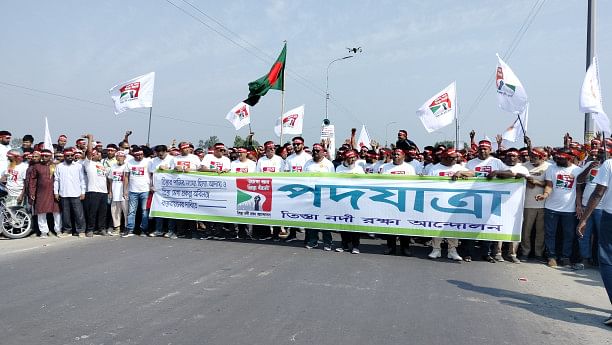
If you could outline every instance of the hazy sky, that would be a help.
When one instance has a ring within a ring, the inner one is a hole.
[[[114,116],[108,91],[115,84],[155,70],[156,76],[151,143],[168,143],[173,138],[195,142],[215,134],[230,145],[236,133],[244,137],[248,131],[246,127],[237,132],[224,118],[229,109],[248,95],[248,83],[266,74],[282,47],[283,40],[288,40],[285,110],[305,104],[305,137],[308,145],[318,140],[321,122],[325,113],[325,76],[329,61],[347,55],[346,47],[362,47],[363,52],[352,58],[332,64],[329,75],[331,99],[328,117],[336,126],[338,142],[347,137],[351,128],[365,124],[373,138],[382,142],[395,140],[396,131],[403,127],[420,146],[444,139],[454,139],[453,125],[428,135],[414,112],[435,93],[456,79],[460,112],[461,140],[467,140],[470,129],[492,137],[513,123],[512,116],[497,109],[493,80],[496,64],[495,52],[506,53],[536,1],[237,1],[188,1],[233,32],[231,33],[181,0],[168,0],[244,47],[246,51],[164,0],[132,1],[19,1],[3,2],[0,13],[0,63],[0,127],[10,130],[16,138],[29,132],[42,141],[45,115],[49,120],[52,137],[67,133],[71,142],[80,134],[91,132],[105,142],[117,142],[127,128],[134,131],[133,142],[142,143],[146,140],[148,110],[142,109]],[[576,138],[582,138],[584,116],[578,113],[578,97],[585,69],[587,0],[547,0],[511,56],[506,59],[527,90],[530,101],[529,133],[535,144],[562,145],[562,136],[567,130]],[[612,113],[612,104],[605,102],[612,90],[612,1],[599,1],[597,42],[605,109]],[[280,112],[281,93],[272,89],[252,110],[252,127],[259,142],[274,138],[273,125]],[[106,105],[97,105],[8,86],[6,82]],[[475,101],[486,84],[486,93],[476,108]]]

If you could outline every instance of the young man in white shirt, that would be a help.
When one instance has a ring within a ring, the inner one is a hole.
[[[87,178],[87,189],[85,201],[85,210],[87,227],[86,232],[86,237],[93,237],[94,231],[98,231],[103,236],[107,236],[106,225],[106,219],[108,195],[107,182],[107,170],[101,161],[101,152],[93,148],[93,136],[89,133],[87,136],[88,142],[86,152],[86,158],[83,163],[83,167]]]
[[[546,151],[540,148],[533,148],[530,153],[530,160],[523,165],[529,170],[529,175],[527,178],[524,207],[522,229],[521,252],[520,260],[525,262],[532,250],[531,238],[533,230],[535,233],[535,237],[533,249],[536,260],[542,260],[545,248],[544,241],[545,228],[544,227],[544,201],[539,201],[535,199],[536,195],[543,193],[545,185],[545,175],[546,171],[550,165],[547,161],[547,155]]]
[[[610,302],[612,304],[612,194],[609,189],[612,185],[612,159],[607,159],[601,166],[596,176],[593,181],[596,185],[595,189],[591,195],[577,227],[576,232],[579,238],[584,237],[585,229],[587,223],[592,213],[601,202],[602,210],[599,238],[598,240],[600,273]],[[605,326],[612,327],[612,314],[604,322]]]
[[[69,148],[64,151],[64,162],[56,166],[54,178],[54,189],[55,199],[61,204],[62,221],[63,231],[69,234],[74,230],[72,219],[73,213],[76,225],[76,231],[79,237],[85,237],[85,228],[86,224],[84,215],[83,206],[81,201],[85,199],[86,187],[85,177],[82,165],[74,161],[75,157],[74,151]]]
[[[281,172],[283,168],[284,162],[281,157],[275,154],[275,145],[273,141],[268,141],[264,143],[264,155],[259,158],[256,165],[256,172],[272,173]]]
[[[16,206],[23,206],[25,199],[25,183],[26,175],[29,165],[23,161],[23,157],[20,151],[12,149],[6,154],[9,161],[7,169],[0,173],[0,181],[6,183],[6,187],[8,194],[5,198],[5,204],[7,207]]]
[[[253,161],[247,158],[248,150],[245,148],[241,147],[236,149],[239,155],[237,160],[232,161],[230,167],[230,171],[236,173],[251,173],[255,172],[256,168],[256,163]]]
[[[399,149],[395,149],[392,154],[392,162],[384,164],[381,168],[381,174],[392,175],[412,176],[416,175],[414,167],[405,161],[405,154],[403,150]],[[387,243],[387,248],[384,254],[387,255],[392,255],[396,254],[397,246],[397,236],[393,235],[383,235]],[[409,247],[410,243],[410,236],[399,236],[400,244],[400,254],[407,256],[412,256],[412,252]]]
[[[154,152],[156,153],[156,157],[149,162],[148,172],[149,171],[153,192],[155,192],[156,188],[153,177],[154,172],[159,169],[166,170],[170,169],[173,162],[174,156],[168,154],[168,150],[166,145],[158,145],[154,147]],[[177,237],[175,233],[176,223],[174,219],[153,218],[155,223],[155,232],[151,232],[149,233],[151,237],[159,236],[163,236],[167,238],[176,239]],[[167,223],[168,230],[164,236],[163,226],[165,220]]]
[[[10,143],[11,139],[11,134],[10,132],[5,130],[1,130],[0,133],[0,172],[5,171],[8,165],[8,159],[6,155],[11,149]]]
[[[515,178],[524,178],[529,176],[529,172],[527,168],[520,163],[520,157],[519,150],[515,148],[509,148],[506,152],[506,164],[511,172],[515,175]],[[520,242],[510,242],[509,253],[510,260],[514,263],[521,263],[517,256],[517,252],[518,246]],[[503,241],[498,241],[497,252],[501,254]]]
[[[441,155],[441,162],[436,164],[431,164],[427,166],[426,171],[428,176],[437,176],[455,178],[472,177],[474,174],[466,168],[457,163],[458,154],[455,149],[450,148],[444,151]],[[446,239],[448,246],[448,252],[447,257],[458,262],[464,259],[457,253],[458,239],[454,238]],[[431,259],[441,258],[441,244],[444,239],[435,237],[432,240],[432,252],[427,256]]]
[[[353,174],[366,174],[361,167],[355,164],[357,157],[357,153],[355,149],[350,149],[344,152],[344,158],[342,164],[336,167],[336,173]],[[341,239],[341,246],[335,250],[338,252],[348,252],[349,250],[353,254],[359,254],[360,252],[359,247],[360,243],[360,239],[361,233],[357,232],[352,232],[340,231]],[[348,247],[352,245],[352,250]]]
[[[285,163],[285,170],[291,172],[303,172],[305,163],[313,157],[304,151],[304,138],[300,136],[297,136],[292,138],[293,153],[286,158]],[[288,235],[285,240],[285,242],[289,242],[296,241],[297,237],[295,228],[291,228]],[[304,230],[304,228],[300,228],[300,230]]]
[[[225,155],[226,151],[226,146],[222,143],[218,143],[213,146],[214,150],[212,154],[205,155],[198,171],[224,173],[230,171],[231,163],[230,159]],[[210,222],[206,222],[206,232],[203,238],[210,239],[219,239],[221,240],[226,238],[225,230],[223,224],[224,223]]]
[[[126,230],[122,237],[129,237],[134,236],[134,231],[136,219],[136,215],[139,208],[142,213],[141,224],[140,222],[141,235],[146,235],[148,228],[148,217],[147,202],[151,186],[149,170],[149,159],[144,159],[144,150],[140,147],[135,147],[132,151],[133,158],[126,163],[126,169],[124,173],[124,198],[128,200],[128,222],[126,225]]]
[[[333,163],[325,157],[325,150],[321,144],[315,143],[312,147],[312,158],[305,163],[304,168],[304,172],[325,173],[334,173],[334,168]],[[325,251],[332,251],[332,235],[330,230],[306,229],[306,239],[307,241],[306,248],[311,249],[318,247],[319,234],[318,236],[319,230],[322,234],[323,242]]]
[[[570,162],[575,158],[575,154],[569,149],[561,149],[555,157],[556,164],[549,167],[545,174],[546,185],[543,193],[536,196],[536,200],[546,200],[545,205],[545,242],[548,253],[548,267],[557,267],[557,257],[560,257],[561,265],[569,265],[577,221],[575,210],[576,210],[575,200],[576,196],[576,179],[582,169]],[[563,230],[563,240],[562,249],[560,252],[556,250],[556,237],[557,227],[560,222]]]
[[[116,163],[111,166],[108,171],[108,183],[107,188],[109,191],[109,197],[111,200],[111,215],[113,226],[113,231],[110,235],[120,235],[121,221],[123,219],[125,225],[127,225],[128,203],[124,196],[123,185],[125,169],[125,160],[126,154],[122,151],[117,151],[115,157]]]

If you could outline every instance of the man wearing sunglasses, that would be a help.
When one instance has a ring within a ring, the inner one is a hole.
[[[312,158],[305,163],[304,168],[304,172],[325,173],[332,173],[335,171],[333,163],[325,157],[325,150],[321,144],[315,143],[312,147]],[[318,236],[319,230],[315,229],[306,229],[306,236],[307,240],[306,249],[312,249],[318,247],[319,234]],[[332,251],[332,235],[330,230],[321,230],[324,244],[324,251]]]
[[[293,153],[286,158],[285,165],[285,170],[291,172],[295,172],[299,173],[304,171],[304,167],[307,161],[312,159],[312,156],[304,151],[304,139],[300,136],[295,136],[292,140]],[[291,228],[288,236],[285,241],[288,242],[296,241],[297,240],[295,228]],[[304,227],[299,229],[304,230]]]

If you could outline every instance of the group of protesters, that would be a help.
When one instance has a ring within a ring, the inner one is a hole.
[[[40,238],[47,238],[50,233],[48,223],[53,217],[54,233],[57,237],[68,236],[90,237],[94,235],[131,237],[135,235],[175,239],[179,236],[218,239],[243,238],[291,242],[297,240],[297,232],[305,232],[304,246],[311,250],[319,246],[319,231],[322,235],[323,250],[333,251],[332,231],[274,226],[256,226],[155,218],[151,227],[148,212],[155,189],[153,173],[159,170],[248,173],[307,172],[444,176],[452,179],[467,178],[525,178],[526,188],[521,242],[512,242],[505,245],[501,242],[434,238],[425,240],[406,236],[380,235],[386,242],[385,254],[413,255],[411,246],[419,240],[432,246],[428,258],[436,259],[441,257],[444,242],[448,259],[467,262],[481,258],[492,263],[508,260],[518,264],[531,256],[553,267],[560,265],[578,269],[599,263],[602,270],[612,271],[611,243],[612,215],[612,197],[605,198],[605,192],[612,175],[610,169],[612,160],[606,160],[608,154],[612,153],[612,139],[598,137],[581,145],[566,134],[561,147],[532,147],[530,139],[525,137],[525,147],[503,147],[501,135],[496,137],[496,143],[486,140],[475,141],[475,131],[470,132],[470,146],[460,150],[442,145],[419,147],[409,138],[406,130],[400,130],[395,144],[388,147],[357,147],[353,136],[332,153],[328,141],[315,142],[309,147],[301,136],[297,136],[283,146],[269,140],[260,146],[253,146],[252,133],[248,138],[246,147],[227,148],[220,142],[208,148],[196,148],[189,142],[151,147],[144,145],[129,145],[130,130],[120,142],[104,145],[89,134],[79,137],[73,146],[68,146],[68,137],[61,135],[51,149],[35,143],[32,135],[25,135],[19,148],[10,148],[11,132],[0,130],[0,174],[9,194],[6,199],[6,205],[25,205],[36,216]],[[334,250],[359,254],[361,234],[357,232],[340,232],[341,244]],[[501,250],[507,246],[507,255]]]

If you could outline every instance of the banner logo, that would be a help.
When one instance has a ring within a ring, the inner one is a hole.
[[[498,93],[506,96],[511,97],[515,94],[516,89],[516,85],[507,84],[504,80],[503,71],[502,67],[497,67],[496,79],[497,91]]]
[[[292,114],[283,118],[283,126],[286,127],[294,127],[297,120],[299,116],[299,114]]]
[[[140,89],[140,82],[134,82],[125,85],[119,89],[120,93],[120,103],[122,103],[138,99],[138,97]]]
[[[558,188],[567,189],[572,189],[572,188],[574,184],[574,175],[557,174],[556,178],[556,182],[555,186]]]
[[[236,194],[236,209],[238,215],[245,215],[270,218],[272,209],[272,179],[268,178],[236,178],[236,185],[237,189]]]
[[[442,115],[446,113],[452,109],[451,101],[450,100],[448,96],[448,93],[443,93],[443,94],[436,98],[429,106],[429,108],[433,115],[437,117]]]
[[[235,113],[235,114],[241,121],[245,119],[249,116],[248,110],[246,105],[243,105],[243,106],[236,110]]]

